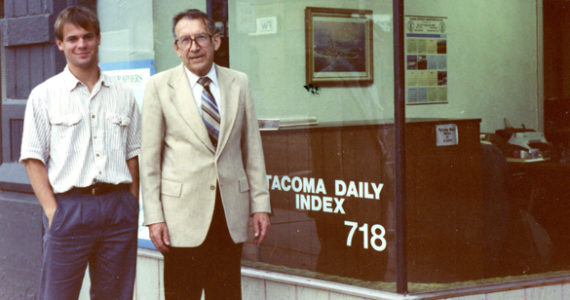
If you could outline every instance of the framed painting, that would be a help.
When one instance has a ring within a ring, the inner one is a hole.
[[[361,10],[328,8],[306,7],[305,12],[306,62],[306,81],[308,85],[319,86],[368,85],[373,83],[373,57],[372,10]]]

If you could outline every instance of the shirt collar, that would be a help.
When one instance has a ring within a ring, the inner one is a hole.
[[[198,85],[198,79],[203,76],[198,76],[190,71],[184,65],[184,69],[186,73],[191,84],[191,86],[193,89],[197,83]],[[214,86],[218,86],[217,75],[216,71],[215,64],[212,64],[212,66],[210,70],[205,76],[209,77],[212,82],[210,83],[216,85]]]
[[[77,87],[79,85],[84,85],[81,81],[74,76],[69,69],[69,68],[66,64],[66,66],[63,71],[64,84],[67,90],[71,91]],[[109,76],[105,74],[100,70],[101,74],[100,73],[99,79],[95,86],[97,86],[101,83],[101,86],[105,86],[109,87],[110,86],[112,81],[111,81]]]

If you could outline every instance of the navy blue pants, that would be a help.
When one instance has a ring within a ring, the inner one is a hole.
[[[136,266],[138,220],[138,200],[126,188],[103,195],[74,194],[56,195],[58,205],[49,229],[47,223],[47,219],[44,215],[44,246],[40,286],[40,300],[46,300],[77,299],[80,291],[86,268],[89,264],[89,272],[91,284],[90,293],[92,299],[119,300],[132,300],[134,285]]]

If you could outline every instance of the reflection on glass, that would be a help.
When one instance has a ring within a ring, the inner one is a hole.
[[[557,1],[545,1],[543,12],[535,1],[487,0],[480,2],[445,0],[437,2],[410,0],[405,2],[408,19],[405,38],[406,92],[406,187],[407,274],[411,291],[438,290],[568,273],[570,239],[565,229],[570,228],[568,212],[570,144],[568,140],[570,94],[560,53],[568,53],[566,43],[559,43],[561,32],[553,13],[566,9]],[[269,184],[274,211],[270,236],[260,248],[246,243],[243,264],[282,272],[392,291],[395,279],[393,158],[395,149],[393,134],[393,31],[384,23],[392,8],[389,1],[326,2],[329,8],[371,10],[374,81],[369,85],[311,86],[313,93],[306,86],[303,11],[312,1],[237,1],[229,4],[231,66],[250,75],[258,117],[267,120],[278,120],[293,125],[262,133]],[[357,26],[335,25],[334,31],[317,19],[315,25],[322,30],[315,51],[321,55],[339,54],[344,60],[358,45],[342,42],[345,36],[359,35]],[[255,29],[255,18],[276,17],[276,30],[266,35]],[[526,135],[527,148],[510,139],[515,132],[545,133],[547,143],[540,144],[536,136]],[[454,142],[438,143],[438,128],[456,128]],[[555,45],[536,47],[543,40]]]
[[[389,282],[394,280],[394,269],[388,258],[393,254],[393,213],[392,209],[393,195],[393,140],[393,126],[389,124],[371,124],[364,126],[339,126],[335,124],[321,124],[317,126],[262,132],[268,176],[268,185],[270,189],[273,209],[271,234],[260,248],[250,252],[257,260],[290,268],[309,271],[300,273],[330,280],[363,284],[367,282]],[[246,254],[246,259],[253,259]]]

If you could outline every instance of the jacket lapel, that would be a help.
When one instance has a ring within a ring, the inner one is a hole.
[[[213,146],[210,140],[204,123],[196,106],[192,91],[185,73],[183,64],[177,70],[173,72],[172,76],[168,83],[170,91],[170,98],[177,111],[181,116],[187,125],[203,144],[207,146],[210,150],[214,152]]]
[[[216,71],[218,78],[218,83],[220,86],[220,102],[222,111],[220,129],[218,148],[218,154],[225,146],[235,122],[239,104],[239,86],[236,82],[235,78],[228,72],[224,69],[219,67],[216,64]]]

